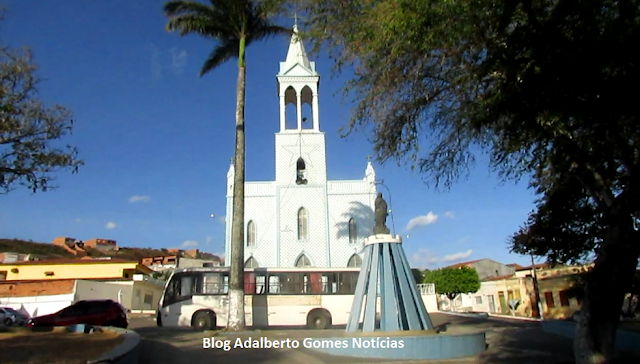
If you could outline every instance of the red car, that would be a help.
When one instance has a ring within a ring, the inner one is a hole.
[[[86,324],[100,326],[107,326],[123,328],[128,328],[127,310],[120,304],[112,300],[83,300],[75,303],[53,314],[36,317],[29,322],[27,326],[66,326],[78,324]]]

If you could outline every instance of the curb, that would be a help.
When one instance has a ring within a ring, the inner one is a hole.
[[[455,312],[441,311],[437,311],[437,313],[447,314],[450,315],[464,317],[476,318],[481,319],[485,319],[489,317],[489,314],[485,313],[471,313]]]
[[[542,322],[542,320],[537,318],[522,317],[516,316],[510,316],[488,313],[483,312],[479,313],[468,313],[458,312],[438,311],[438,313],[446,314],[455,316],[475,318],[481,319],[485,319],[490,317],[492,318],[508,320],[515,320],[535,322]]]
[[[140,346],[141,338],[139,334],[131,330],[112,327],[101,327],[103,330],[115,332],[123,335],[123,341],[112,350],[104,354],[96,360],[91,360],[87,361],[87,364],[97,364],[101,363],[120,364],[138,364],[140,355]]]
[[[525,321],[536,322],[542,322],[543,320],[536,318],[527,317],[511,316],[501,315],[489,313],[488,315],[491,317],[496,318],[510,320],[508,319]]]

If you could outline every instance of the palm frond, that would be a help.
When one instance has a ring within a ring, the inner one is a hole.
[[[231,35],[229,29],[223,26],[219,26],[209,18],[202,17],[194,14],[185,14],[174,16],[167,22],[166,29],[169,31],[177,31],[182,36],[195,33],[210,38],[217,39],[227,37]]]
[[[276,25],[265,24],[258,28],[252,29],[248,35],[247,40],[247,45],[255,41],[265,40],[275,36],[283,35],[286,36],[293,36],[293,31],[292,29]]]
[[[238,57],[239,53],[239,40],[232,38],[220,43],[210,54],[207,59],[204,63],[201,69],[199,76],[201,77],[212,70],[216,68],[228,60],[232,58]]]
[[[215,12],[216,6],[212,7],[202,3],[196,1],[178,0],[166,2],[163,8],[166,15],[172,17],[174,16],[188,13],[195,14],[205,17],[215,16]]]

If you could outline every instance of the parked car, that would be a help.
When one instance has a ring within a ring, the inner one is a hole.
[[[66,326],[78,324],[87,324],[101,326],[109,326],[123,328],[128,328],[128,323],[127,310],[119,303],[109,299],[107,300],[87,300],[79,301],[53,314],[36,317],[29,322],[28,326]]]
[[[25,325],[28,321],[29,317],[18,311],[12,308],[6,307],[0,307],[0,321],[6,326],[21,326]]]

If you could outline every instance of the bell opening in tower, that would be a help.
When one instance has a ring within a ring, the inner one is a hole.
[[[306,166],[304,161],[301,157],[297,160],[296,167],[296,184],[299,185],[306,185],[308,182],[306,178]]]

